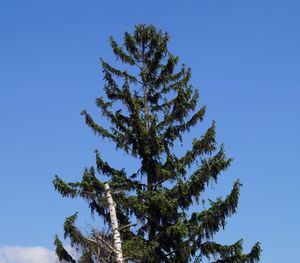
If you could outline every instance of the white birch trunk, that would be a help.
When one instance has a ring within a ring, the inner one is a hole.
[[[109,207],[110,218],[113,232],[113,243],[117,261],[119,263],[123,263],[123,256],[122,252],[121,241],[118,223],[116,213],[115,206],[116,206],[111,194],[109,184],[105,182],[104,186],[106,193],[108,203]]]

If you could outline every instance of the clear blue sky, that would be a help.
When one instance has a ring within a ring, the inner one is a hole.
[[[80,178],[83,168],[94,164],[94,149],[98,148],[104,157],[120,167],[130,164],[121,152],[116,154],[113,146],[96,138],[84,124],[80,111],[84,108],[96,114],[94,99],[102,93],[101,89],[103,85],[99,56],[111,60],[112,56],[108,46],[108,38],[112,35],[119,39],[124,31],[131,31],[136,23],[150,23],[169,32],[172,37],[170,47],[193,71],[192,83],[200,89],[202,104],[208,105],[207,124],[216,119],[218,139],[225,144],[228,155],[236,160],[214,188],[219,195],[228,193],[234,179],[240,178],[243,185],[238,213],[228,220],[226,230],[217,236],[218,240],[230,243],[244,237],[246,250],[256,241],[260,241],[264,250],[261,263],[295,262],[299,259],[300,185],[299,170],[300,126],[299,122],[300,106],[300,2],[289,0],[281,1],[267,0],[185,1],[157,0],[147,1],[53,0],[49,1],[33,0],[1,0],[0,5],[0,121],[0,245],[43,246],[52,249],[54,233],[62,234],[63,219],[77,210],[81,212],[79,223],[83,227],[90,221],[86,202],[63,199],[54,191],[51,181],[56,173],[70,182]],[[102,226],[97,218],[96,225]]]

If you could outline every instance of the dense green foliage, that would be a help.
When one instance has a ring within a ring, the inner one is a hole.
[[[133,34],[124,33],[124,43],[120,46],[112,37],[109,42],[117,59],[126,66],[126,70],[116,68],[101,59],[105,84],[104,89],[106,96],[96,99],[96,104],[111,124],[108,129],[97,123],[86,111],[82,112],[87,125],[99,136],[110,140],[118,148],[140,161],[140,166],[135,174],[127,174],[125,169],[116,169],[103,159],[97,150],[95,168],[86,169],[81,182],[67,183],[58,177],[54,179],[55,189],[65,197],[82,197],[88,201],[91,211],[100,217],[109,226],[109,213],[104,188],[104,182],[99,179],[105,177],[111,188],[116,207],[122,241],[123,254],[127,262],[157,263],[162,262],[201,262],[205,257],[212,262],[258,262],[260,255],[259,243],[255,244],[250,253],[244,255],[241,240],[231,245],[224,245],[213,242],[215,233],[226,226],[226,218],[236,212],[241,184],[237,180],[228,196],[209,202],[209,208],[205,209],[198,205],[198,212],[190,212],[190,207],[199,204],[202,194],[209,183],[217,182],[218,176],[231,164],[231,159],[226,157],[223,146],[218,147],[215,137],[215,123],[203,135],[193,140],[191,149],[179,157],[174,151],[174,144],[178,141],[182,141],[184,134],[197,124],[201,123],[205,114],[206,107],[198,108],[199,93],[190,83],[191,69],[179,64],[179,59],[168,51],[169,35],[151,26],[137,25]],[[65,237],[71,239],[71,244],[82,251],[82,258],[77,262],[114,262],[114,255],[111,251],[112,243],[111,233],[101,233],[93,228],[89,236],[84,236],[75,225],[77,214],[67,218],[64,225]],[[69,262],[75,262],[63,247],[60,241],[56,238],[57,253],[60,259]]]

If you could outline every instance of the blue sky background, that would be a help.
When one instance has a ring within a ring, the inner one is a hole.
[[[116,153],[114,147],[94,136],[84,123],[80,111],[85,108],[90,112],[99,115],[94,105],[94,99],[101,94],[103,84],[99,56],[113,62],[107,39],[112,35],[120,39],[124,31],[131,31],[136,23],[151,23],[171,34],[170,50],[193,69],[192,83],[200,89],[201,103],[208,106],[204,128],[216,119],[219,143],[224,142],[227,154],[235,159],[231,167],[222,177],[219,184],[213,187],[220,196],[228,193],[234,180],[240,178],[243,185],[238,213],[228,220],[226,230],[216,236],[219,241],[231,243],[242,237],[245,241],[245,248],[249,249],[254,242],[260,241],[264,250],[261,262],[268,263],[295,262],[300,256],[299,224],[300,218],[299,204],[300,200],[299,158],[300,68],[300,2],[295,0],[276,1],[242,1],[238,0],[214,1],[143,1],[47,0],[0,0],[0,121],[0,245],[15,246],[42,246],[53,250],[53,236],[58,232],[61,236],[64,218],[77,211],[81,212],[78,224],[84,228],[91,221],[87,207],[83,201],[63,199],[53,190],[52,181],[55,173],[72,182],[79,179],[85,166],[94,165],[94,149],[98,148],[104,158],[119,167],[125,167],[131,164],[123,153]],[[195,130],[186,138],[187,142],[200,133]],[[96,218],[94,224],[101,227],[101,222]]]

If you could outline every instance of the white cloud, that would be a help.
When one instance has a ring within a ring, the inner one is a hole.
[[[9,246],[0,246],[0,263],[58,263],[58,260],[54,252],[40,246],[32,247]]]

